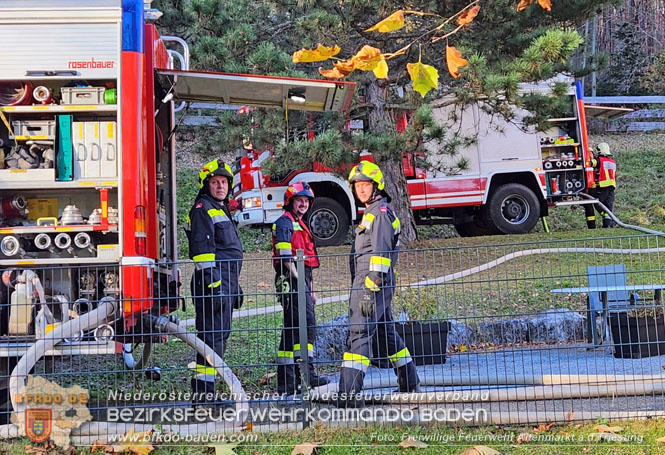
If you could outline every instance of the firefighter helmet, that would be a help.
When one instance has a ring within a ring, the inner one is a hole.
[[[382,172],[378,166],[375,163],[367,161],[361,161],[358,165],[354,166],[349,175],[348,181],[352,186],[355,181],[371,181],[375,183],[379,191],[383,191],[385,186]]]
[[[612,156],[610,149],[608,144],[604,142],[597,144],[596,149],[600,155]]]
[[[308,183],[304,182],[296,182],[289,185],[286,190],[284,194],[284,200],[283,207],[286,208],[291,202],[292,198],[299,196],[304,196],[309,198],[311,203],[315,197],[313,191]]]
[[[217,159],[210,162],[205,165],[202,169],[199,175],[199,188],[203,188],[205,181],[209,178],[213,176],[219,175],[227,178],[229,182],[229,191],[231,190],[233,178],[232,168],[227,164],[226,164],[221,160]]]

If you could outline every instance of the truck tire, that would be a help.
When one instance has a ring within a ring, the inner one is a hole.
[[[314,202],[313,207],[307,215],[306,221],[311,231],[317,246],[335,246],[342,245],[347,236],[349,229],[349,217],[346,211],[339,202],[331,198],[325,197],[317,197]]]
[[[501,232],[505,234],[525,234],[532,230],[538,221],[540,214],[540,202],[538,198],[531,189],[524,185],[515,183],[500,185],[491,195],[487,204],[489,222],[493,225]]]

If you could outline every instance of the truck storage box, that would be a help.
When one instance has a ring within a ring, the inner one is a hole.
[[[90,179],[104,177],[117,177],[117,126],[116,122],[107,121],[97,122],[92,121],[80,122],[75,121],[72,128],[74,161],[73,165],[74,179]]]
[[[56,124],[54,120],[16,120],[11,122],[14,135],[9,137],[18,140],[55,140],[55,130]]]
[[[0,182],[25,182],[27,181],[32,182],[45,181],[51,182],[55,181],[55,169],[2,169],[0,172]]]
[[[61,87],[61,104],[70,105],[99,105],[104,104],[104,93],[106,89],[103,87]]]

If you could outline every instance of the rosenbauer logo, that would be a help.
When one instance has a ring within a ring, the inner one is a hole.
[[[93,69],[107,69],[114,68],[115,61],[111,60],[96,60],[92,57],[90,60],[68,61],[68,68],[73,69],[84,69],[88,68]]]

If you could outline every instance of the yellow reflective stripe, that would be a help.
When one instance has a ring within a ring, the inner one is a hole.
[[[376,283],[369,278],[369,276],[366,276],[365,281],[365,286],[369,289],[376,292],[377,290],[378,292],[379,288]]]
[[[295,363],[294,360],[294,352],[290,351],[283,351],[279,350],[277,356],[277,363],[280,364],[291,364]]]
[[[273,231],[276,230],[276,225],[274,222],[272,225],[272,229]]]
[[[409,350],[405,346],[405,348],[398,352],[389,356],[389,358],[394,367],[398,368],[403,366],[407,364],[412,361]]]
[[[301,345],[299,344],[294,344],[294,352],[296,352],[296,355],[301,349]],[[313,352],[313,345],[311,344],[307,344],[307,348],[308,352]]]
[[[226,221],[230,221],[230,220],[224,211],[220,209],[216,209],[212,208],[214,209],[209,209],[207,212],[212,219],[213,223],[217,223]]]
[[[587,220],[595,220],[595,215],[591,216],[587,216]]]
[[[344,355],[344,359],[342,363],[342,368],[348,368],[357,370],[365,372],[368,369],[370,362],[368,358],[362,355],[345,352]]]
[[[399,233],[401,231],[401,227],[399,219],[396,217],[397,218],[393,221],[392,226],[395,232],[395,233]]]
[[[376,272],[388,273],[390,270],[391,262],[390,258],[386,258],[381,256],[371,256],[370,261],[369,270]]]
[[[405,348],[392,355],[388,355],[391,362],[395,362],[401,358],[405,358],[411,355],[407,347],[405,347]]]
[[[210,261],[214,262],[215,260],[215,254],[213,253],[204,253],[202,254],[196,255],[193,257],[193,261],[196,262],[205,262]]]
[[[220,286],[221,284],[221,280],[218,281],[213,283],[212,283],[208,285],[208,288],[216,288]]]
[[[374,221],[375,217],[374,215],[370,213],[365,213],[359,225],[360,229],[368,229],[370,228],[373,221]]]
[[[277,242],[275,246],[275,247],[279,252],[280,255],[286,255],[291,256],[292,254],[292,246],[290,242]]]
[[[294,231],[303,231],[303,229],[299,222],[293,222],[293,227]]]
[[[216,375],[217,372],[215,368],[206,365],[196,364],[194,370],[197,373],[207,375]]]
[[[367,357],[360,354],[351,353],[349,352],[345,352],[343,356],[343,360],[354,361],[356,361],[368,366],[370,365],[370,359]]]
[[[189,224],[191,223],[191,220],[188,214],[185,219],[186,223]]]

